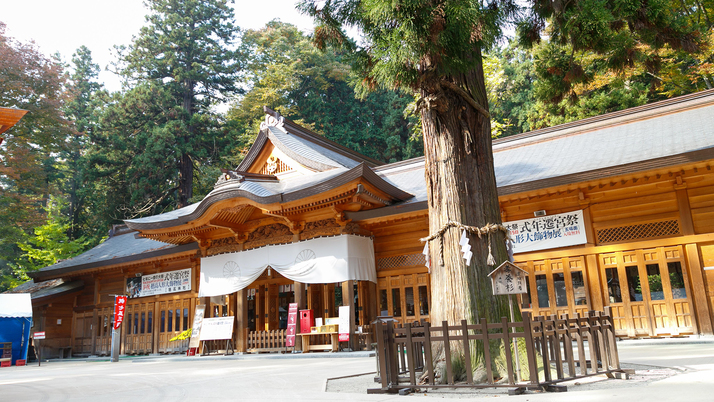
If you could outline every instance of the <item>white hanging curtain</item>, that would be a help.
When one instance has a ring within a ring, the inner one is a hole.
[[[335,283],[350,280],[366,280],[376,283],[376,274],[373,244],[370,238],[352,235],[338,236],[314,239],[301,242],[278,245],[272,245],[256,249],[201,258],[199,297],[219,296],[232,293],[247,287],[260,276],[265,269],[269,266],[288,279],[303,283]]]

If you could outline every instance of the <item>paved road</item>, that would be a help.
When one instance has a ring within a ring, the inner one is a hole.
[[[69,361],[45,363],[41,366],[0,368],[0,401],[115,401],[119,402],[152,401],[218,401],[227,400],[250,401],[332,401],[336,400],[365,401],[392,401],[413,398],[423,399],[423,396],[369,395],[362,393],[327,393],[323,391],[326,379],[374,371],[374,359],[367,357],[351,357],[274,359],[263,356],[250,356],[241,358],[172,358],[126,359],[116,363],[102,362]],[[609,388],[553,394],[534,394],[518,396],[501,396],[511,401],[648,401],[714,401],[714,342],[700,343],[648,342],[621,342],[619,348],[622,362],[671,367],[683,370],[682,374],[642,386]]]

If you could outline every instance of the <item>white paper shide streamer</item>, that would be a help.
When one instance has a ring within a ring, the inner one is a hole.
[[[463,255],[464,260],[466,260],[466,265],[470,265],[470,261],[473,255],[467,234],[467,231],[463,230],[462,229],[462,233],[459,244],[460,244]]]

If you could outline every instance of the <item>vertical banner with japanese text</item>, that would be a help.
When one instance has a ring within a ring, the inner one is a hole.
[[[339,306],[339,322],[338,333],[339,333],[338,337],[340,342],[345,342],[349,341],[350,331],[350,306]]]
[[[294,347],[295,345],[296,329],[297,323],[298,307],[297,303],[290,303],[289,305],[287,326],[286,343],[286,347]]]
[[[126,306],[127,296],[120,296],[115,296],[114,319],[114,330],[118,330],[124,318]]]

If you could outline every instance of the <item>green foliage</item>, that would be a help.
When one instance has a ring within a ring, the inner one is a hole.
[[[24,240],[17,244],[23,253],[14,270],[15,278],[22,280],[28,280],[26,273],[38,270],[44,267],[55,264],[59,261],[73,257],[83,252],[88,244],[83,238],[70,240],[67,234],[70,227],[68,220],[61,212],[65,207],[61,198],[51,196],[45,209],[47,218],[44,224],[35,228],[32,236],[26,235]]]
[[[519,29],[521,42],[531,46],[539,41],[547,21],[548,41],[536,47],[534,52],[537,80],[535,91],[538,100],[558,107],[547,112],[560,114],[567,121],[583,116],[599,114],[677,95],[699,91],[706,88],[712,55],[709,41],[711,24],[702,24],[700,19],[691,17],[695,7],[684,7],[685,2],[662,0],[634,1],[594,0],[579,0],[563,4],[537,2],[531,19],[521,22]],[[582,111],[572,112],[561,102],[568,99],[573,106],[582,98],[592,97],[594,93],[599,99],[593,101],[590,106],[602,106],[590,113]],[[604,97],[611,97],[611,101],[605,101]],[[636,92],[629,96],[628,91]]]
[[[245,141],[251,141],[264,115],[262,107],[266,105],[277,110],[285,116],[322,134],[327,138],[376,159],[386,161],[396,161],[421,155],[422,151],[421,140],[411,133],[417,119],[410,116],[405,117],[404,110],[412,100],[411,96],[398,91],[382,90],[367,94],[361,99],[356,98],[349,66],[343,63],[344,55],[333,50],[321,52],[295,26],[275,20],[269,23],[263,29],[246,31],[242,37],[241,53],[247,56],[248,61],[244,75],[250,89],[228,113],[229,118],[237,125],[244,127]]]
[[[58,187],[67,200],[65,213],[69,219],[68,235],[71,240],[86,236],[92,238],[91,244],[96,244],[103,235],[109,223],[93,212],[90,207],[103,202],[99,184],[90,180],[91,167],[86,156],[91,143],[91,139],[97,135],[99,119],[109,95],[97,81],[99,66],[93,62],[91,52],[87,47],[81,46],[73,56],[68,88],[69,99],[64,108],[65,115],[72,124],[72,132],[69,137],[65,149],[60,154],[62,164],[58,164],[59,179]]]
[[[8,279],[11,275],[10,264],[18,258],[22,251],[16,245],[24,236],[43,221],[42,206],[53,189],[51,183],[56,179],[57,154],[65,149],[66,140],[70,132],[69,125],[61,112],[65,99],[64,89],[66,82],[61,63],[56,60],[45,57],[34,44],[21,43],[5,35],[5,25],[0,22],[0,105],[29,111],[18,124],[4,134],[5,141],[0,149],[0,276]],[[13,284],[10,280],[0,283],[0,291]]]
[[[519,7],[513,1],[495,1],[477,2],[466,0],[427,2],[416,0],[379,1],[303,0],[299,8],[316,19],[315,40],[321,48],[330,45],[345,47],[354,51],[353,64],[365,87],[372,89],[379,87],[419,89],[425,74],[438,77],[471,71],[480,61],[475,49],[488,48],[497,43],[508,20],[516,16]],[[342,28],[347,25],[359,27],[364,35],[359,45],[353,44]]]

